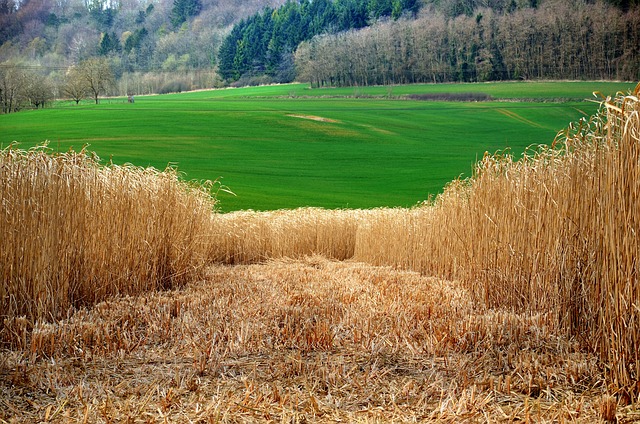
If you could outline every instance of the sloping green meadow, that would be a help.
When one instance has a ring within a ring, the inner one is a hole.
[[[131,105],[124,99],[106,99],[99,105],[59,102],[52,108],[0,116],[0,144],[5,147],[15,140],[25,149],[48,140],[53,150],[81,149],[85,145],[106,161],[164,168],[169,164],[177,166],[186,179],[219,180],[236,194],[219,193],[221,211],[245,209],[263,210],[312,206],[331,208],[368,208],[384,206],[411,206],[441,191],[446,183],[457,177],[470,175],[473,163],[487,151],[491,153],[508,148],[515,155],[521,155],[527,146],[551,143],[557,133],[571,122],[592,114],[598,109],[591,92],[599,91],[610,95],[633,88],[632,83],[522,83],[420,85],[339,89],[311,89],[302,84],[206,91],[162,96],[137,96]],[[407,100],[403,96],[427,93],[482,93],[492,96],[493,102],[456,102]]]

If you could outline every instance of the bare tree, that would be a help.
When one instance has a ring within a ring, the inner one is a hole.
[[[36,73],[27,73],[26,78],[25,95],[31,104],[37,108],[41,106],[44,108],[45,104],[54,98],[53,89],[47,77]]]
[[[68,97],[75,101],[76,105],[84,98],[87,97],[88,93],[85,82],[80,75],[79,69],[76,67],[72,67],[74,68],[70,68],[65,76],[65,80],[62,89],[63,94]]]
[[[27,79],[25,73],[19,66],[5,64],[0,67],[0,101],[3,113],[10,113],[19,109],[24,99],[26,84],[27,86]]]
[[[97,105],[99,102],[99,96],[102,94],[106,94],[109,88],[115,84],[115,79],[113,71],[107,59],[103,58],[92,58],[80,63],[77,68],[78,78],[82,81],[87,91],[92,95]]]

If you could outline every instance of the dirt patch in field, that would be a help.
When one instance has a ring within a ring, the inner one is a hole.
[[[483,93],[476,93],[472,92],[470,93],[430,93],[410,94],[405,97],[413,100],[434,101],[447,101],[470,102],[490,101],[494,99],[489,94]]]
[[[288,114],[287,116],[297,118],[311,120],[321,122],[335,123],[339,123],[340,121],[328,118],[318,116],[310,115],[309,115]]]

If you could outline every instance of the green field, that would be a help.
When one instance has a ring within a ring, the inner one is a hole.
[[[507,148],[519,156],[531,144],[550,144],[557,133],[571,122],[594,113],[598,105],[584,99],[593,99],[592,92],[599,91],[610,95],[634,87],[629,83],[575,82],[450,84],[328,89],[309,89],[308,85],[296,84],[253,88],[216,90],[161,96],[137,96],[134,105],[122,99],[103,100],[100,105],[59,102],[52,108],[0,116],[0,143],[4,147],[17,140],[23,149],[49,140],[53,150],[81,149],[86,144],[105,161],[163,168],[172,163],[185,174],[185,179],[208,180],[219,179],[237,195],[219,194],[221,211],[244,209],[263,210],[312,206],[331,208],[369,208],[381,206],[410,206],[440,191],[446,183],[457,177],[470,175],[473,163],[487,151],[491,153]],[[486,93],[495,99],[489,102],[442,102],[407,100],[401,96],[424,93],[471,93]]]

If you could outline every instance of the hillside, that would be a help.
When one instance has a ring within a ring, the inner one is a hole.
[[[211,87],[220,83],[211,69],[216,65],[218,48],[229,29],[234,23],[267,7],[277,7],[283,0],[250,0],[228,1],[204,0],[191,1],[157,0],[67,0],[63,1],[39,0],[0,0],[0,65],[18,64],[24,68],[50,77],[53,84],[57,89],[69,67],[92,57],[107,57],[118,81],[124,84],[143,84],[155,92],[161,91],[164,85],[176,84],[184,89],[195,87]],[[121,87],[113,87],[114,92],[128,91]],[[198,4],[197,9],[190,8],[187,3]]]
[[[78,90],[68,90],[77,67],[97,57],[112,76],[101,91],[102,95],[176,92],[230,85],[249,85],[296,81],[310,82],[316,86],[398,84],[422,82],[549,79],[636,80],[639,73],[640,20],[636,1],[609,2],[500,0],[485,2],[466,0],[426,1],[408,0],[222,1],[210,0],[45,0],[0,0],[0,98],[4,114],[28,107],[41,107],[54,98],[73,98]]]

